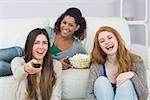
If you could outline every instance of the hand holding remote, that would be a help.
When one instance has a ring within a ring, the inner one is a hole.
[[[37,60],[33,59],[31,60],[24,65],[24,71],[28,73],[29,74],[34,74],[39,73],[42,69],[42,67],[41,62],[40,64]]]
[[[41,64],[35,63],[34,63],[31,65],[35,68],[40,68],[41,66]]]
[[[69,58],[67,58],[63,61],[67,64],[70,64]]]

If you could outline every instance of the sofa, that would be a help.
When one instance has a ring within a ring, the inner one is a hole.
[[[27,36],[30,31],[35,28],[43,28],[48,26],[53,27],[54,23],[55,22],[57,17],[53,17],[55,18],[35,18],[5,19],[0,19],[0,49],[9,47],[14,46],[19,46],[24,47],[24,44]],[[148,57],[148,52],[150,52],[150,48],[146,47],[142,45],[135,44],[131,44],[130,33],[129,29],[128,24],[124,19],[118,18],[108,18],[90,17],[86,17],[87,23],[87,38],[83,41],[83,45],[84,45],[88,53],[90,54],[93,45],[93,41],[94,35],[96,31],[100,26],[107,25],[111,26],[117,29],[121,34],[121,35],[125,41],[125,45],[126,45],[128,49],[142,57],[147,68],[148,84],[150,84],[150,62],[148,62],[148,59],[150,59],[150,54]],[[87,83],[88,81],[89,69],[76,69],[70,68],[72,69],[64,70],[62,73],[62,100],[85,100]],[[0,99],[3,100],[15,100],[16,82],[12,76],[3,76],[5,77],[0,76]]]

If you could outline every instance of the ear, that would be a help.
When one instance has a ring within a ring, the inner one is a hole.
[[[76,31],[80,28],[80,24],[79,26],[78,24],[75,30]]]

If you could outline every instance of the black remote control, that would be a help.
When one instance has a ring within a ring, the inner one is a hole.
[[[38,68],[40,68],[41,64],[33,63],[33,67]]]
[[[68,58],[63,61],[67,64],[70,64],[69,58]]]

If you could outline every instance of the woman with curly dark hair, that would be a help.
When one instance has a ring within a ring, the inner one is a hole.
[[[64,62],[64,59],[65,61],[66,57],[70,57],[78,53],[86,53],[86,51],[81,43],[81,41],[85,39],[86,35],[86,21],[84,17],[82,15],[81,11],[77,8],[69,8],[59,17],[55,23],[54,29],[47,27],[46,30],[48,31],[51,41],[51,51],[54,59],[60,60],[63,66],[63,69],[67,69],[71,67],[71,65]]]

